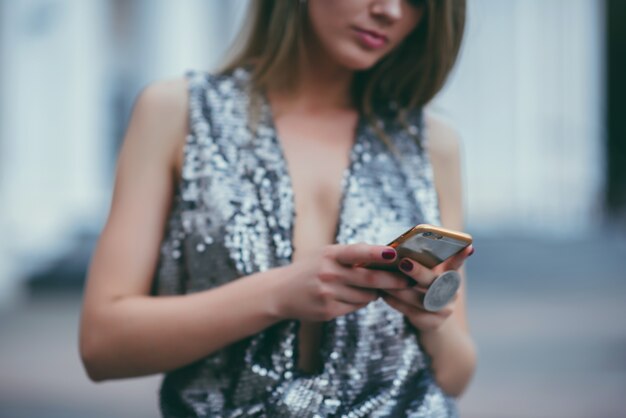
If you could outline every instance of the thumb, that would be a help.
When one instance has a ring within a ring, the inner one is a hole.
[[[474,248],[472,244],[460,252],[451,257],[442,263],[438,268],[441,272],[451,270],[458,270],[462,266],[466,259],[474,253]]]

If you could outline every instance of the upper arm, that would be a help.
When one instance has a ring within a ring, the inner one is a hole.
[[[97,244],[90,266],[86,287],[83,316],[86,320],[105,303],[127,295],[149,294],[151,283],[158,259],[160,244],[174,189],[174,164],[182,148],[187,132],[187,82],[182,79],[152,84],[141,92],[135,104],[118,159],[113,197],[108,218]]]
[[[462,232],[464,228],[463,187],[461,165],[460,139],[458,133],[441,120],[431,115],[426,115],[427,132],[429,136],[428,148],[433,168],[435,185],[439,201],[440,213],[442,226]],[[460,288],[454,315],[466,331],[468,327],[466,316],[465,299],[465,279]]]
[[[426,120],[428,136],[428,149],[433,167],[435,184],[438,197],[442,226],[461,231],[464,227],[463,212],[463,198],[459,133],[443,121],[431,115],[427,115]]]

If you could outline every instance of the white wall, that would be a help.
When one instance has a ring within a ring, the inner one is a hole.
[[[485,233],[502,234],[512,231],[531,234],[543,231],[553,234],[573,235],[585,233],[598,222],[603,180],[602,174],[603,164],[603,41],[602,2],[590,0],[470,0],[465,44],[460,61],[450,83],[433,107],[451,121],[462,134],[466,161],[468,222],[471,229]]]
[[[46,261],[65,251],[71,243],[75,233],[82,228],[100,229],[108,210],[113,176],[110,162],[114,117],[112,103],[119,82],[125,82],[120,88],[134,87],[133,82],[144,84],[152,80],[181,76],[188,69],[214,67],[236,31],[247,1],[163,0],[124,0],[133,3],[121,9],[131,15],[113,16],[115,2],[104,0],[22,0],[18,1],[0,1],[1,12],[0,33],[2,69],[0,73],[0,121],[0,247],[0,303],[16,298],[22,278]],[[110,19],[129,19],[125,33],[115,33],[121,28]]]
[[[150,0],[141,2],[140,14],[135,18],[142,23],[144,40],[143,47],[151,46],[148,56],[149,65],[144,67],[143,77],[148,80],[180,76],[190,69],[212,69],[217,66],[238,30],[247,6],[248,0],[211,1],[201,0]]]
[[[105,172],[100,158],[105,146],[106,118],[103,112],[103,73],[106,56],[103,52],[104,37],[101,17],[106,2],[99,0],[70,0],[62,1],[22,0],[1,2],[2,12],[2,78],[0,82],[3,117],[1,131],[2,140],[0,200],[2,204],[0,228],[4,250],[0,278],[0,295],[32,267],[31,254],[56,252],[63,249],[69,231],[82,221],[89,222],[91,214],[107,202],[103,201]]]

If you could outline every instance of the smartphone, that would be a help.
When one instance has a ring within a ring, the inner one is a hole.
[[[396,262],[391,264],[369,264],[364,267],[391,270],[398,269],[397,264],[399,260],[406,257],[411,259],[430,269],[431,269],[454,255],[460,252],[472,243],[472,238],[469,234],[448,229],[427,224],[420,224],[410,229],[386,245],[393,247],[397,251],[398,255]]]

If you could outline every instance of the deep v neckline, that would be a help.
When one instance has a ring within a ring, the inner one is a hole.
[[[288,200],[290,217],[288,224],[289,230],[288,234],[290,250],[288,259],[289,263],[293,262],[295,230],[295,220],[297,216],[295,192],[293,184],[293,179],[290,172],[285,150],[281,141],[276,125],[273,110],[266,92],[260,92],[265,125],[269,130],[269,135],[271,144],[276,151],[280,170],[285,175],[285,184],[288,190],[289,198]],[[356,163],[361,145],[365,123],[362,113],[358,112],[356,125],[353,131],[351,145],[349,151],[349,156],[348,165],[343,169],[340,181],[339,205],[335,225],[332,244],[337,243],[340,235],[342,220],[344,215],[346,199],[349,185],[354,172]]]

